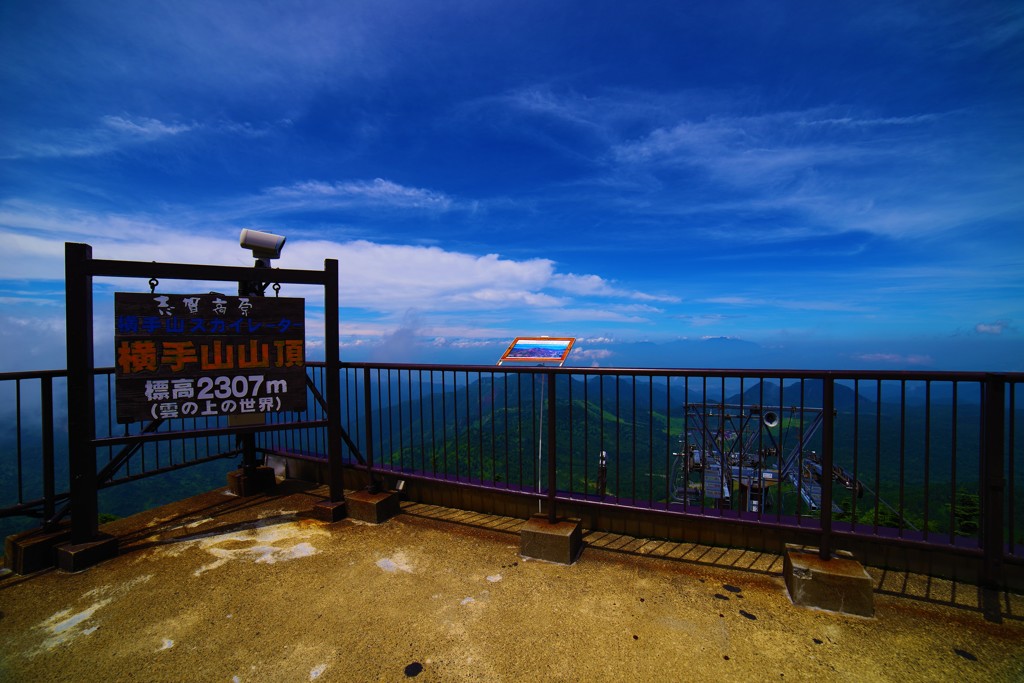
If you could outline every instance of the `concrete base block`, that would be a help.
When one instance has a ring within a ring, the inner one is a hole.
[[[272,492],[276,486],[276,481],[274,468],[265,466],[259,466],[248,472],[242,467],[227,474],[227,485],[232,494],[244,497]]]
[[[854,615],[869,617],[874,615],[872,580],[861,564],[853,559],[848,553],[841,553],[828,560],[821,559],[817,550],[787,544],[784,562],[784,576],[789,594],[794,604]]]
[[[346,503],[343,499],[342,501],[323,501],[314,505],[312,509],[312,516],[316,519],[326,522],[331,523],[339,521],[347,516],[347,508]]]
[[[35,529],[8,536],[5,540],[5,566],[18,574],[27,574],[56,566],[56,546],[70,542],[70,526],[67,522],[54,530]]]
[[[118,539],[108,534],[100,533],[93,540],[82,543],[67,543],[57,547],[57,565],[61,570],[69,572],[76,572],[84,570],[118,554]]]
[[[582,532],[580,519],[559,519],[554,524],[550,523],[546,514],[534,514],[521,529],[521,542],[520,553],[523,557],[570,565],[575,562],[582,548]]]
[[[400,512],[400,498],[397,491],[388,491],[377,493],[371,493],[367,491],[356,491],[346,496],[345,502],[347,507],[349,518],[357,520],[376,524],[383,523]]]

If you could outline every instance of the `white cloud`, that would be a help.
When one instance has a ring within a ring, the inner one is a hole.
[[[790,310],[821,311],[826,312],[868,312],[870,308],[860,304],[854,304],[837,300],[793,299],[740,296],[723,296],[706,298],[702,302],[730,306],[763,309],[780,308]]]
[[[626,290],[615,287],[606,280],[596,275],[579,275],[571,274],[554,274],[552,278],[552,286],[570,293],[591,296],[626,298],[647,301],[676,302],[680,300],[677,296],[655,295],[637,291]]]
[[[980,334],[997,335],[1003,334],[1010,326],[1004,321],[997,321],[992,323],[978,323],[975,327],[975,331]]]
[[[781,112],[754,117],[717,116],[698,121],[683,120],[670,127],[656,128],[643,137],[613,147],[614,158],[623,163],[657,168],[687,167],[704,170],[715,182],[744,189],[779,188],[797,179],[807,172],[821,166],[850,167],[891,157],[898,153],[889,147],[868,145],[858,140],[819,136],[804,137],[792,135],[792,130],[808,118],[816,116],[818,111],[804,112]]]
[[[513,259],[492,253],[480,255],[421,245],[382,244],[365,240],[343,241],[290,239],[275,267],[320,270],[326,257],[339,260],[341,307],[360,310],[359,320],[343,320],[347,333],[392,334],[398,317],[412,310],[423,314],[422,327],[457,336],[474,337],[473,326],[506,332],[512,318],[533,315],[544,321],[580,320],[648,323],[647,316],[662,312],[647,302],[667,299],[612,286],[598,275],[559,274],[555,262],[545,258]],[[104,215],[14,201],[0,203],[0,235],[9,246],[6,279],[59,281],[63,277],[64,239],[91,244],[95,258],[116,260],[251,265],[251,255],[238,247],[235,227],[225,226],[218,236],[189,227],[171,225],[159,216]],[[312,285],[285,285],[284,295],[305,297],[311,306],[322,306],[322,290]],[[356,186],[384,197],[421,196],[395,184],[376,183]],[[182,291],[182,287],[228,291],[232,283],[183,283],[164,281],[159,284],[161,291]],[[132,287],[122,279],[97,278],[98,292]],[[348,191],[331,185],[324,192]],[[38,296],[28,288],[21,298]],[[441,313],[455,319],[441,321]]]
[[[65,320],[63,314],[43,316],[33,302],[16,301],[11,303],[18,306],[19,315],[0,315],[0,346],[6,350],[0,357],[0,372],[62,368],[66,366],[65,357]]]
[[[177,135],[195,129],[195,125],[167,123],[154,119],[145,117],[105,116],[100,121],[108,128],[122,134],[127,138],[133,138],[139,140],[153,140],[161,137]]]
[[[57,130],[43,130],[23,137],[10,143],[11,149],[0,152],[0,158],[12,159],[25,158],[79,157],[107,154],[119,149],[157,141],[163,138],[176,136],[198,129],[198,124],[170,123],[147,117],[117,116],[102,116],[98,125],[85,129]]]
[[[942,115],[936,114],[921,114],[912,116],[896,117],[868,118],[857,118],[848,116],[837,118],[830,118],[815,120],[798,121],[798,125],[805,126],[834,126],[860,128],[884,126],[892,126],[915,125],[934,121]]]
[[[299,203],[334,205],[367,204],[403,208],[427,208],[437,210],[447,210],[453,206],[453,200],[445,194],[425,189],[408,187],[380,178],[369,181],[326,182],[313,180],[296,183],[288,186],[274,187],[266,190],[264,194],[270,198],[286,200],[290,206]]]
[[[605,360],[613,356],[614,352],[608,349],[579,348],[575,347],[572,352],[573,359],[581,359],[587,361],[598,361]]]
[[[925,366],[933,364],[933,358],[926,354],[875,353],[863,353],[852,356],[858,360],[870,363],[881,363],[891,365],[910,365]]]
[[[714,216],[728,216],[714,223],[729,226],[719,237],[735,240],[734,216],[750,213],[769,215],[778,211],[793,218],[779,224],[762,223],[757,241],[776,242],[853,231],[905,238],[942,235],[956,230],[975,239],[982,237],[973,224],[990,219],[1012,219],[1024,204],[1009,188],[1019,185],[1021,177],[1014,143],[994,147],[989,140],[968,134],[982,111],[921,112],[903,116],[858,115],[830,107],[747,116],[722,115],[677,119],[673,124],[654,126],[645,133],[611,146],[610,157],[618,170],[674,187],[682,175],[688,185],[709,186],[707,194],[735,198],[718,206],[689,201],[674,209],[674,193],[666,193],[635,207],[637,211],[653,214],[693,213],[695,209]]]

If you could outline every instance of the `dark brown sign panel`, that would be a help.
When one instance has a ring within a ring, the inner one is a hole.
[[[257,414],[306,410],[304,300],[300,298],[244,297],[215,294],[115,293],[115,359],[117,419],[120,424],[148,419]]]

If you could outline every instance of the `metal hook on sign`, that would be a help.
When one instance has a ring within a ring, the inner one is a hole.
[[[279,292],[280,294],[281,287],[280,283],[274,282],[276,283],[273,283],[272,287],[275,293],[275,297],[279,297]]]
[[[151,286],[151,294],[155,293],[155,290],[159,283],[159,280],[155,278],[150,278],[149,283],[148,281],[150,288]]]

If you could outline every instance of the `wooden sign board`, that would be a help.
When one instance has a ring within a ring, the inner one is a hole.
[[[287,411],[305,411],[306,401],[304,302],[303,298],[243,297],[216,294],[115,293],[115,365],[117,422],[124,423],[149,419],[258,414]]]

